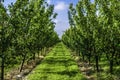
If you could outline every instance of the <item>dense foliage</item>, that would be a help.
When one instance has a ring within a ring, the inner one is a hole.
[[[48,48],[52,46],[58,42],[59,40],[57,33],[54,30],[55,24],[53,21],[53,19],[55,19],[57,15],[58,14],[54,13],[54,7],[53,5],[49,5],[43,0],[17,0],[15,3],[8,6],[8,9],[5,8],[2,1],[0,0],[0,57],[1,73],[1,80],[4,80],[4,76],[3,78],[4,72],[4,68],[5,68],[11,65],[13,66],[15,64],[21,63],[21,66],[20,71],[22,71],[23,66],[26,60],[30,59],[31,57],[35,58],[35,53],[39,53],[44,47]]]
[[[120,65],[120,12],[120,1],[118,0],[94,0],[94,2],[92,2],[89,0],[80,0],[75,7],[71,4],[69,8],[68,15],[69,19],[70,27],[69,29],[65,31],[64,35],[62,37],[62,41],[70,48],[76,52],[78,56],[82,56],[82,59],[88,61],[89,63],[93,62],[91,63],[95,62],[97,72],[99,72],[100,68],[98,67],[100,67],[99,63],[100,59],[104,57],[107,61],[109,65],[109,71],[112,75],[114,67],[113,69],[113,67],[117,65]]]

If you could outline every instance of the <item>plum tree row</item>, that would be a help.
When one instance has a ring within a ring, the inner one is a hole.
[[[21,73],[24,64],[26,60],[27,59],[31,57],[35,58],[35,53],[39,53],[39,51],[46,47],[47,48],[51,47],[52,46],[58,42],[59,40],[57,33],[54,31],[55,25],[56,24],[52,21],[56,18],[57,14],[55,13],[54,12],[54,6],[52,5],[47,4],[44,0],[23,0],[25,1],[20,0],[16,0],[16,1],[13,5],[13,3],[7,7],[9,8],[5,8],[3,4],[4,0],[0,0],[0,52],[1,76],[1,80],[4,80],[4,68],[10,65],[16,64],[17,59],[21,61],[21,66],[20,71]]]
[[[70,48],[75,51],[76,51],[79,56],[83,56],[82,57],[84,61],[85,57],[90,64],[92,58],[96,64],[96,69],[99,73],[99,62],[100,58],[104,56],[107,60],[109,65],[109,69],[111,74],[113,73],[113,67],[116,65],[120,65],[120,12],[120,1],[118,0],[94,0],[94,2],[92,2],[89,0],[80,0],[75,7],[71,4],[69,8],[68,15],[69,19],[70,27],[69,29],[65,31],[64,35],[62,37],[62,41]]]

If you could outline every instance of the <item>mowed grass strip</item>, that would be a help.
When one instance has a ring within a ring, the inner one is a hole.
[[[77,64],[71,56],[70,53],[64,45],[63,43],[58,43],[54,48],[44,59],[41,64],[37,66],[31,74],[29,74],[27,80],[87,80],[84,77],[79,71]]]

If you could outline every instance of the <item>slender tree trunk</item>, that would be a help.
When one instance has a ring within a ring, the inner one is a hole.
[[[82,56],[83,62],[85,60],[85,56],[83,52],[82,54]]]
[[[4,59],[4,55],[2,55],[2,59],[1,68],[1,80],[4,80],[4,61],[5,63]]]
[[[4,15],[3,17],[3,21],[2,28],[1,41],[2,45],[1,46],[2,50],[1,48],[2,57],[1,55],[2,60],[1,65],[1,80],[4,80],[4,71],[5,65],[4,67],[5,61],[5,56],[3,52],[4,52],[6,47],[5,48],[4,42],[5,38],[4,27],[3,29],[4,25]],[[1,1],[5,2],[2,0],[1,0]]]
[[[26,52],[25,55],[23,57],[22,64],[21,65],[20,72],[22,72],[25,61],[26,57]]]
[[[40,50],[38,53],[38,58],[40,55]]]
[[[80,58],[80,51],[78,47],[78,55]]]
[[[96,67],[96,71],[99,72],[99,57],[97,52],[96,51],[95,47],[94,45],[94,49],[95,59]]]
[[[88,56],[89,64],[90,66],[91,60],[91,48]]]
[[[88,58],[89,60],[89,66],[91,61],[91,56],[90,54]]]
[[[112,55],[109,62],[110,64],[110,74],[113,74],[113,66],[114,62],[115,50],[116,52],[115,47],[113,42],[113,47],[112,45],[113,49]]]
[[[96,69],[98,73],[99,71],[99,62],[98,55],[96,55],[95,57],[96,65]]]
[[[33,51],[33,60],[35,60],[35,53]]]
[[[113,60],[114,59],[110,60],[110,73],[113,74]]]

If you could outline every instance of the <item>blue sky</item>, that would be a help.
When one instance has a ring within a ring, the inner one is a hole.
[[[79,0],[46,0],[46,2],[48,2],[50,4],[54,4],[54,10],[57,14],[58,12],[58,15],[56,19],[54,20],[56,23],[55,31],[57,32],[59,36],[62,36],[63,32],[64,31],[69,27],[68,14],[67,14],[70,2],[71,4],[72,2],[75,6],[76,4],[78,1]],[[16,0],[5,0],[4,5],[6,6],[12,2],[14,3]]]
[[[58,12],[58,15],[55,21],[56,23],[55,31],[60,35],[58,36],[62,36],[64,30],[65,32],[66,28],[67,30],[69,26],[68,16],[68,12],[69,4],[72,3],[73,3],[75,6],[78,1],[79,0],[77,0],[48,0],[46,1],[50,4],[54,4],[55,5],[54,10],[57,14]]]

